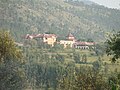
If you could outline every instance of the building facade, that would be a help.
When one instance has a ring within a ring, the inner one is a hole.
[[[93,42],[84,42],[78,41],[74,43],[74,48],[81,49],[94,49],[95,47],[95,43]]]
[[[64,40],[60,40],[58,43],[64,46],[64,48],[70,47],[71,48],[84,49],[88,49],[95,48],[95,43],[93,42],[89,42],[83,41],[85,42],[81,41],[77,41],[75,37],[70,33],[66,36],[66,39]],[[54,34],[42,34],[30,35],[28,34],[24,37],[27,39],[33,39],[40,38],[37,40],[39,40],[49,45],[54,46],[54,45],[57,41],[57,36]]]
[[[47,43],[49,45],[54,46],[55,41],[56,43],[57,37],[55,34],[41,34],[31,35],[27,34],[25,37],[25,39],[34,39],[38,38],[42,39],[42,42]]]
[[[71,47],[72,48],[76,40],[74,36],[70,33],[69,33],[66,38],[66,40],[60,40],[60,44],[61,44],[65,47],[63,48]]]

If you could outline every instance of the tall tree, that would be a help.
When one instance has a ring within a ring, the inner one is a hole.
[[[21,59],[22,55],[21,51],[17,48],[14,42],[14,41],[10,35],[9,32],[5,31],[0,31],[0,90],[19,90],[23,88],[25,80],[25,78],[22,78],[25,76],[22,68],[22,64]]]
[[[112,34],[109,38],[109,40],[108,38],[106,42],[107,44],[107,51],[106,49],[107,55],[113,55],[112,60],[114,62],[118,59],[120,58],[120,30],[119,32]]]
[[[0,62],[3,63],[1,62],[5,63],[6,61],[7,59],[8,61],[8,58],[20,59],[22,56],[22,55],[19,49],[17,48],[16,47],[15,43],[11,36],[10,36],[9,32],[5,31],[0,31]]]
[[[75,62],[76,63],[80,63],[80,57],[79,53],[74,52],[73,54],[73,58]]]

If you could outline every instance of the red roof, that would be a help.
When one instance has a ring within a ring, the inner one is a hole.
[[[70,32],[67,37],[74,37]]]
[[[43,38],[43,37],[47,38],[58,37],[54,34],[34,34],[30,35],[28,33],[25,37],[26,39],[39,38]]]
[[[75,41],[75,37],[70,33],[68,34],[66,39],[69,40],[73,41],[74,39]]]
[[[55,34],[43,34],[43,37],[48,38],[57,37]]]
[[[95,43],[93,42],[76,42],[75,45],[84,45],[88,46],[95,45]]]

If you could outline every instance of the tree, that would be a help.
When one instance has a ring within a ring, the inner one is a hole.
[[[60,44],[55,43],[54,47],[52,47],[56,50],[63,50],[64,46]]]
[[[107,39],[106,44],[107,44],[107,48],[106,51],[107,55],[113,55],[112,60],[114,62],[118,59],[120,58],[120,32],[116,33],[115,33],[110,36],[109,35],[109,39]]]
[[[111,75],[108,79],[109,83],[112,87],[112,90],[120,90],[120,73],[115,73],[111,74]]]
[[[20,53],[21,51],[17,48],[16,47],[15,43],[11,36],[10,36],[9,32],[5,31],[0,31],[0,63],[6,63],[6,60],[10,59],[8,58],[16,59],[20,59],[22,57],[22,53]]]
[[[0,31],[0,90],[19,90],[23,88],[24,86],[25,79],[24,77],[25,75],[22,68],[21,69],[22,65],[22,60],[21,62],[22,55],[21,51],[17,48],[14,42],[14,41],[10,35],[9,32],[5,31]]]
[[[87,61],[87,55],[85,53],[82,57],[82,62],[86,63]]]
[[[106,48],[104,44],[102,43],[100,44],[96,44],[95,46],[96,48],[94,50],[97,56],[103,56],[105,53]]]
[[[93,39],[89,38],[88,37],[87,42],[94,42]]]
[[[67,69],[68,74],[64,77],[61,77],[59,81],[60,90],[112,90],[111,87],[108,82],[106,82],[105,78],[104,80],[104,76],[103,74],[99,74],[99,72],[96,72],[89,67],[84,67],[86,68],[81,67],[81,68],[77,70]],[[69,72],[70,71],[72,72]]]
[[[79,53],[74,52],[73,54],[73,58],[75,62],[76,63],[80,63],[80,57]]]
[[[101,58],[99,56],[98,60],[97,60],[92,63],[93,67],[93,70],[98,71],[100,71],[102,65]]]
[[[65,59],[63,55],[57,54],[56,56],[56,60],[60,60],[58,61],[63,62]]]

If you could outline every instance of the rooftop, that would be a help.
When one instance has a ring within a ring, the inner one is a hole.
[[[43,38],[43,37],[47,38],[58,37],[54,34],[31,34],[33,35],[28,34],[24,37],[27,39],[32,38],[30,39],[35,38]]]

